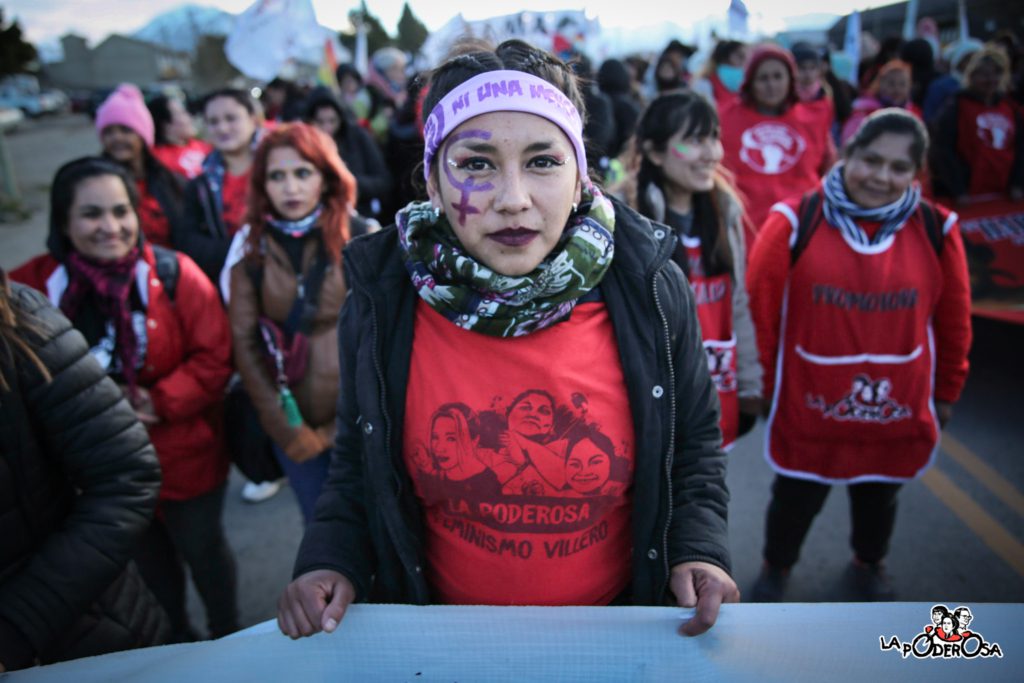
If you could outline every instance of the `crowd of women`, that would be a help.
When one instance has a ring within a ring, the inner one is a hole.
[[[122,84],[96,112],[102,155],[69,161],[53,177],[47,252],[0,279],[0,530],[0,671],[137,646],[197,639],[185,609],[186,567],[202,600],[211,638],[239,629],[236,565],[221,522],[230,462],[257,461],[289,479],[306,525],[294,573],[279,602],[279,626],[291,638],[336,629],[351,601],[513,605],[678,605],[697,608],[679,631],[694,636],[713,626],[721,603],[739,600],[727,542],[726,451],[766,417],[764,452],[775,471],[755,600],[780,601],[808,530],[833,484],[848,484],[852,521],[850,583],[863,600],[893,599],[884,566],[900,487],[928,467],[967,375],[971,294],[955,206],[987,192],[1021,199],[1024,138],[1011,80],[1018,56],[1002,43],[958,45],[948,54],[954,86],[923,68],[913,41],[866,64],[863,91],[848,93],[815,48],[721,42],[698,77],[685,68],[693,51],[674,41],[654,64],[647,84],[635,61],[607,60],[595,73],[516,40],[495,47],[468,40],[432,73],[406,80],[404,56],[393,48],[376,55],[371,79],[343,65],[337,92],[324,88],[302,95],[284,81],[270,84],[263,104],[234,88],[211,92],[198,105],[206,140],[198,140],[185,104],[170,97],[145,103],[137,87]]]

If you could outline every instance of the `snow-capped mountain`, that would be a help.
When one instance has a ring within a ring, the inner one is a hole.
[[[159,15],[131,35],[133,37],[177,50],[191,52],[196,46],[201,35],[228,35],[231,31],[237,16],[213,7],[187,4]]]

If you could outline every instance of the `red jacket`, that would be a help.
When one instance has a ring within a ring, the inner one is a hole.
[[[194,262],[184,254],[178,254],[180,272],[174,300],[170,299],[156,275],[155,258],[151,247],[144,244],[136,281],[145,278],[146,292],[139,292],[146,306],[147,349],[144,367],[139,370],[138,383],[150,392],[159,423],[148,428],[163,471],[163,483],[159,498],[167,500],[186,500],[210,491],[225,481],[230,463],[224,438],[222,403],[225,386],[232,372],[230,328],[217,291]],[[11,278],[40,290],[57,306],[67,285],[67,276],[63,265],[46,253],[35,258],[11,273]]]

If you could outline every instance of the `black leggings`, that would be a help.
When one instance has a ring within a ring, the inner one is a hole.
[[[236,590],[237,579],[235,559],[226,539],[221,521],[226,488],[225,484],[212,491],[184,501],[161,501],[158,514],[139,543],[135,561],[145,581],[169,616],[176,641],[195,639],[186,614],[186,591],[184,565],[188,565],[194,584],[205,606],[210,636],[216,639],[239,629]]]
[[[787,570],[797,562],[802,544],[815,517],[821,509],[831,489],[831,485],[781,475],[777,475],[772,488],[772,497],[767,514],[764,559],[771,567]],[[851,545],[858,560],[871,564],[881,561],[886,556],[894,525],[897,506],[897,494],[902,484],[877,482],[850,484],[848,490],[852,523]]]

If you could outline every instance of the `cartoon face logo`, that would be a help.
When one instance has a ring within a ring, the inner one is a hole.
[[[985,145],[993,149],[1002,150],[1007,146],[1009,137],[1013,129],[1013,124],[1006,116],[999,112],[986,112],[978,115],[976,121],[978,137],[983,141]]]
[[[736,390],[737,382],[734,364],[734,349],[705,346],[705,352],[710,374],[719,392],[727,392]]]
[[[912,657],[916,659],[931,658],[953,659],[1000,658],[1004,657],[999,643],[986,641],[983,634],[967,629],[974,617],[969,608],[965,606],[960,606],[952,610],[944,604],[931,607],[931,623],[925,625],[921,631],[910,639],[902,640],[897,636],[880,636],[879,642],[881,651],[895,651],[904,659]]]
[[[768,175],[775,175],[787,172],[799,162],[806,148],[806,141],[795,129],[784,123],[776,123],[762,122],[744,131],[741,137],[742,148],[740,154],[741,159],[749,166],[760,173]]]
[[[892,398],[893,386],[892,381],[888,378],[873,379],[865,374],[858,374],[852,379],[850,391],[847,395],[832,403],[827,402],[823,396],[807,396],[808,407],[821,412],[824,417],[838,421],[851,421],[867,423],[885,424],[909,418],[913,413],[908,406],[900,404]]]

